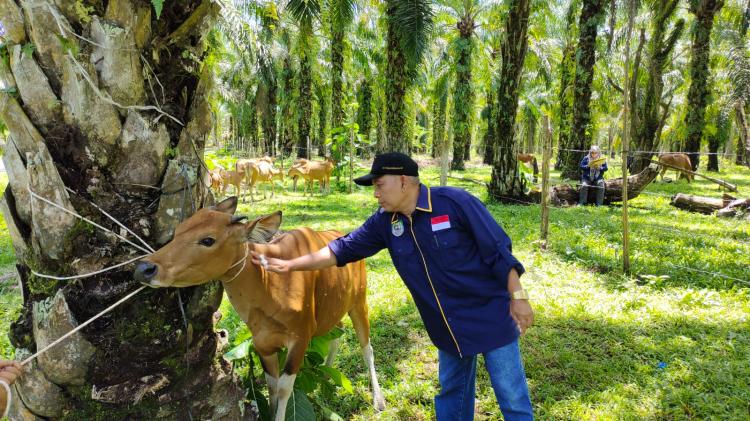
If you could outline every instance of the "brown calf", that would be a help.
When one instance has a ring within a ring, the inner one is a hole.
[[[270,183],[272,191],[271,196],[272,198],[275,193],[275,184],[273,183],[273,179],[278,179],[283,182],[283,173],[269,162],[264,160],[260,160],[252,167],[252,171],[249,175],[248,183],[248,187],[250,191],[251,200],[254,201],[253,192],[253,188],[260,183]],[[264,189],[263,194],[264,199],[266,196],[266,189]]]
[[[301,168],[309,162],[309,160],[302,158],[298,158],[293,162],[292,166],[288,171],[287,176],[293,180],[293,191],[296,192],[296,188],[297,182],[300,177],[304,179],[304,175]]]
[[[234,185],[236,192],[235,194],[240,197],[243,197],[242,190],[242,186],[245,179],[244,175],[236,171],[231,170],[227,171],[223,171],[221,174],[223,181],[222,197],[224,196],[229,185]]]
[[[317,161],[299,160],[295,161],[295,165],[290,170],[290,176],[294,176],[298,175],[303,177],[306,183],[304,191],[306,195],[309,186],[310,194],[312,195],[313,184],[316,179],[319,182],[321,194],[324,190],[330,192],[330,178],[335,165],[331,158],[326,158],[326,161],[321,162]]]
[[[217,167],[209,171],[209,177],[211,185],[211,188],[215,193],[223,195],[224,193],[224,180],[223,173],[227,172],[221,167]]]
[[[290,259],[319,250],[341,234],[334,231],[317,232],[305,227],[285,233],[271,241],[281,223],[281,212],[258,218],[250,223],[242,223],[243,216],[234,216],[238,200],[232,196],[213,207],[201,209],[177,227],[172,241],[139,263],[135,272],[135,279],[152,287],[187,287],[202,284],[216,279],[221,281],[234,308],[253,334],[253,342],[262,362],[268,384],[271,405],[277,421],[283,421],[288,400],[311,338],[327,333],[348,313],[351,319],[369,369],[375,406],[379,411],[385,407],[375,370],[373,352],[369,339],[369,324],[366,300],[366,275],[364,261],[315,271],[304,271],[279,274],[266,271],[252,264],[249,252],[254,251],[270,257]],[[278,354],[285,347],[288,352],[281,374]]]
[[[679,173],[678,179],[684,176],[690,184],[693,178],[692,173],[687,171],[692,171],[691,161],[688,155],[683,153],[667,153],[659,155],[659,162],[670,165],[670,166],[679,168],[680,169],[671,168],[666,166],[662,166],[660,174],[661,179],[663,182],[664,175],[667,170],[673,170]]]

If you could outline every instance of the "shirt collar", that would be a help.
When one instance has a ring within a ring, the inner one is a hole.
[[[427,212],[432,212],[431,193],[430,188],[424,185],[425,184],[420,184],[420,191],[419,195],[417,199],[416,210]]]

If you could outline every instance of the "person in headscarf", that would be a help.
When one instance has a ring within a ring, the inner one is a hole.
[[[598,146],[594,145],[586,156],[582,160],[580,164],[582,171],[582,176],[579,197],[579,205],[584,205],[587,203],[589,188],[596,188],[596,205],[600,206],[603,204],[605,192],[605,184],[603,175],[608,169],[606,161],[602,158],[600,150]]]

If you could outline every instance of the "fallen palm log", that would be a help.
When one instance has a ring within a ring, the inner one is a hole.
[[[736,216],[740,213],[747,215],[750,221],[750,198],[745,199],[741,199],[735,200],[730,203],[726,206],[717,212],[717,216],[722,217],[732,217]]]
[[[705,214],[712,214],[720,209],[724,208],[729,202],[729,196],[725,196],[725,198],[716,198],[697,196],[681,193],[672,196],[671,203],[672,205],[680,209]]]
[[[650,183],[656,178],[658,171],[656,166],[651,165],[639,173],[628,177],[628,200],[631,200],[639,195],[645,188]],[[564,185],[553,186],[550,190],[550,203],[555,206],[569,206],[577,203],[579,199],[579,185],[574,186],[563,184]],[[604,204],[610,204],[622,201],[622,194],[623,178],[616,178],[618,179],[605,180],[605,193]],[[589,188],[588,199],[588,203],[595,203],[596,188]],[[537,191],[532,191],[529,195],[532,201],[539,202],[541,197],[541,193]]]
[[[736,199],[733,197],[725,194],[722,198],[715,198],[689,195],[680,193],[673,196],[671,204],[677,208],[693,212],[705,214],[712,214],[716,213],[717,216],[728,217],[736,216],[740,212],[747,212],[750,208],[750,198],[744,199]]]
[[[737,187],[734,185],[725,181],[712,177],[696,172],[688,170],[683,169],[676,166],[661,162],[651,160],[651,162],[655,164],[664,166],[669,168],[687,173],[692,175],[701,177],[709,180],[724,187],[733,192],[737,192]]]

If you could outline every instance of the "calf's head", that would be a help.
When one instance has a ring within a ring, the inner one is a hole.
[[[281,222],[281,212],[259,217],[248,223],[244,223],[246,216],[235,216],[237,197],[231,197],[214,206],[202,209],[177,226],[172,240],[153,254],[145,258],[138,264],[134,273],[136,280],[152,287],[188,287],[219,279],[228,273],[232,275],[241,270],[242,264],[235,264],[243,258],[242,246],[247,242],[266,243],[277,232]]]

